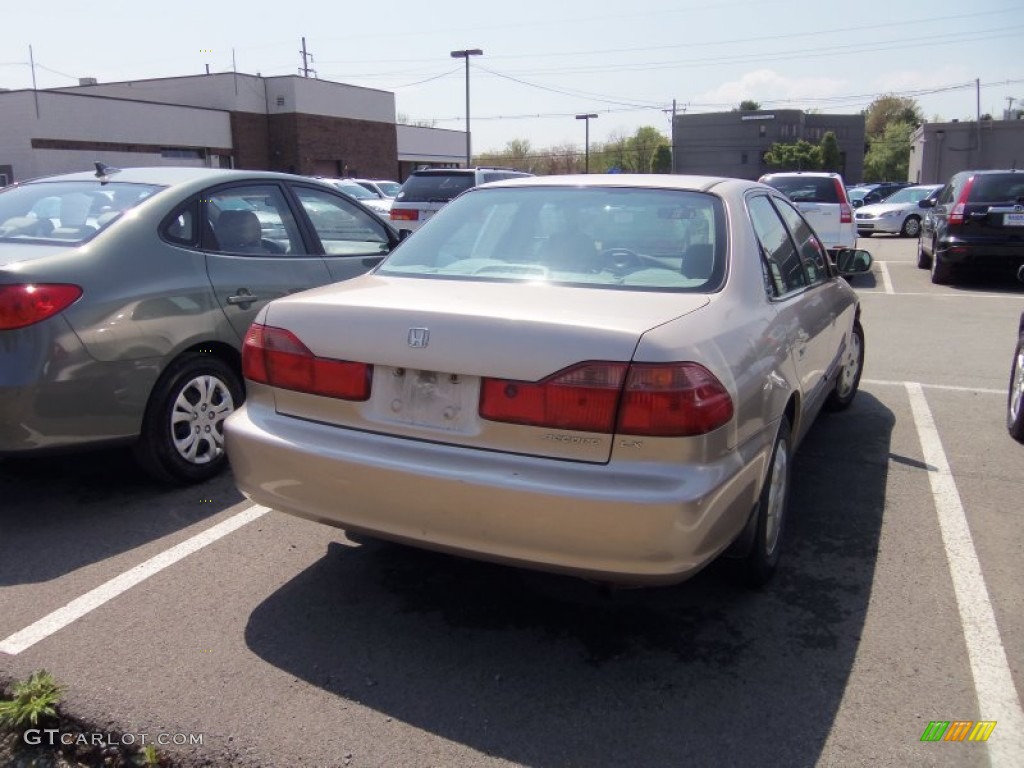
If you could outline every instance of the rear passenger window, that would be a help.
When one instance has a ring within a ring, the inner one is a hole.
[[[766,258],[772,290],[775,296],[781,297],[805,287],[808,282],[799,253],[778,213],[766,196],[760,195],[749,199],[748,207],[755,232],[760,242]]]
[[[224,253],[264,256],[280,255],[292,253],[303,254],[304,250],[295,220],[281,190],[275,185],[253,185],[232,187],[205,194],[203,198],[203,213],[205,228],[204,245],[207,249]]]
[[[774,199],[774,203],[785,222],[797,246],[811,285],[823,282],[828,279],[829,275],[826,252],[813,230],[796,210],[786,200]]]

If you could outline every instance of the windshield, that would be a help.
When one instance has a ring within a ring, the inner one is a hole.
[[[941,185],[937,186],[930,186],[908,187],[901,189],[886,199],[885,203],[915,203],[926,198],[937,189],[941,188]]]
[[[718,196],[690,191],[598,187],[594,188],[526,187],[522,188],[478,188],[450,203],[391,255],[378,270],[380,274],[476,281],[540,281],[589,287],[700,292],[717,291],[725,277],[726,233],[724,207]]]
[[[393,198],[396,196],[401,189],[401,184],[391,181],[375,181],[373,182],[376,186],[385,196]]]
[[[22,242],[73,245],[84,243],[113,224],[123,213],[159,191],[162,186],[119,182],[102,183],[97,181],[69,181],[35,182],[9,188],[0,192],[0,242]]]

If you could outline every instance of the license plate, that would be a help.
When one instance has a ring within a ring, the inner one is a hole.
[[[479,394],[479,378],[439,372],[378,366],[375,370],[372,408],[378,418],[409,425],[452,432],[466,432],[474,422]]]
[[[1012,213],[1004,213],[1004,226],[1024,226],[1024,212],[1016,212]]]

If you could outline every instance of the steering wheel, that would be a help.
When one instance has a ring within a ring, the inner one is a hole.
[[[646,268],[647,264],[643,256],[632,250],[622,247],[613,247],[601,251],[599,255],[602,263],[602,268],[606,268],[610,271],[621,274],[638,269]]]

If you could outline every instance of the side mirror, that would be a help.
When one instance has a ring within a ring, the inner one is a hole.
[[[398,233],[399,237],[399,242],[403,241],[413,234],[412,230],[406,229],[400,229]]]
[[[863,206],[865,202],[861,199],[862,200],[852,200],[851,204],[853,208],[858,208]]]
[[[934,199],[926,198],[918,201],[918,207],[924,209],[933,208],[937,202]]]
[[[842,249],[836,253],[836,263],[839,273],[844,276],[861,273],[869,271],[873,260],[872,254],[865,250],[855,249]]]

